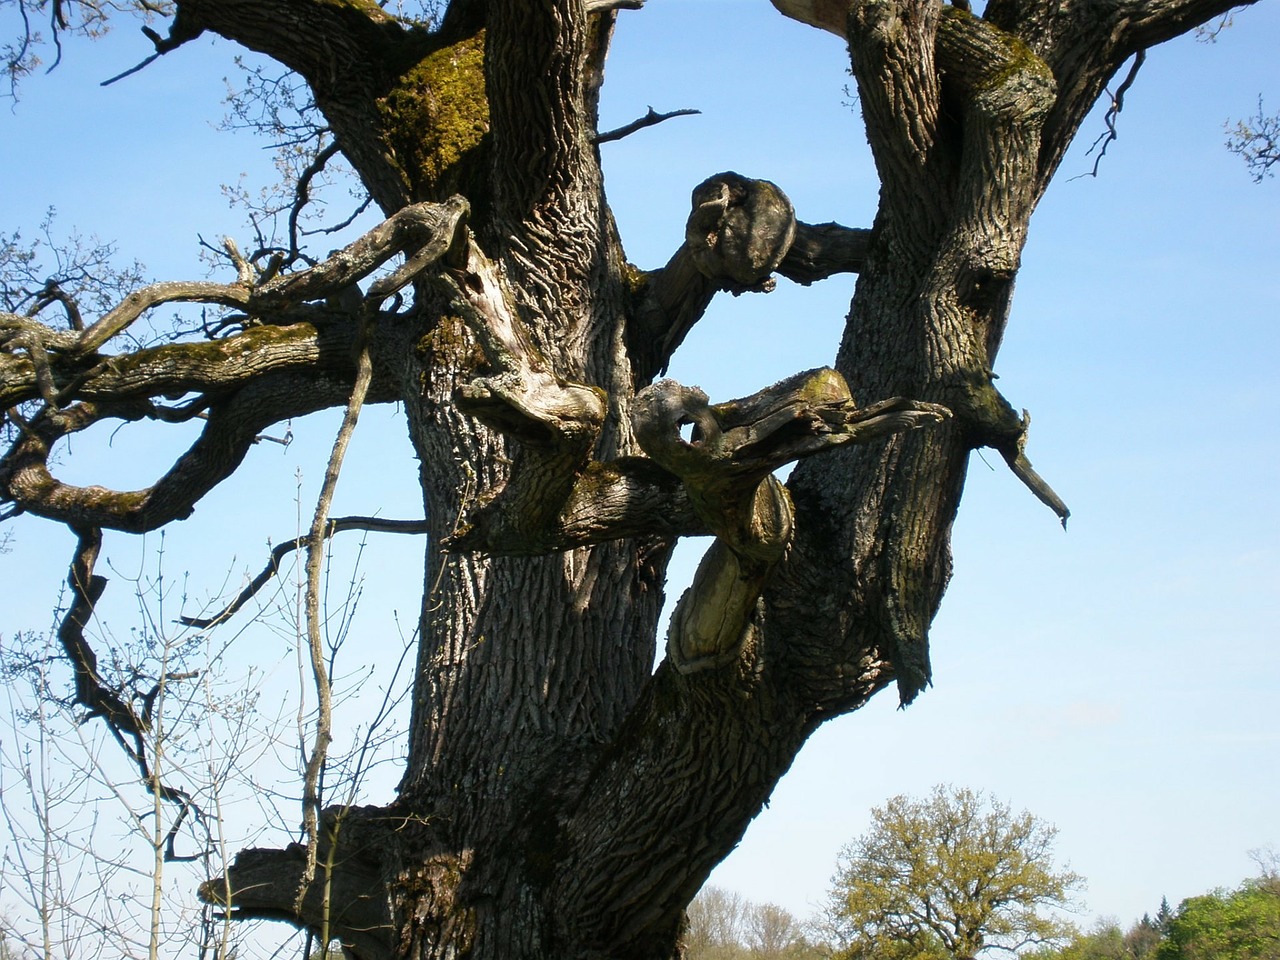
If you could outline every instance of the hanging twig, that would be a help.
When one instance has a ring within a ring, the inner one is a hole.
[[[1135,81],[1139,71],[1145,61],[1146,50],[1138,50],[1127,75],[1112,97],[1111,104],[1104,117],[1107,130],[1096,139],[1087,152],[1092,153],[1101,146],[1089,176],[1096,177],[1102,160],[1110,143],[1118,139],[1116,120],[1123,107],[1125,94]],[[1071,179],[1078,179],[1086,175],[1082,174]]]

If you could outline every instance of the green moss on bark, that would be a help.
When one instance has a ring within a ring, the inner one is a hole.
[[[489,115],[484,76],[484,33],[480,33],[434,51],[410,68],[380,104],[390,141],[418,199],[438,200],[458,192],[474,200],[477,190],[483,183],[483,154],[489,128]]]

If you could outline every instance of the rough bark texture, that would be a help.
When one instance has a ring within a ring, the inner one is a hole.
[[[930,682],[927,633],[950,574],[949,538],[971,449],[993,446],[1044,502],[1066,511],[1025,457],[1026,421],[994,387],[992,373],[1030,216],[1086,112],[1128,56],[1226,10],[1225,0],[992,0],[983,18],[930,0],[772,0],[783,14],[846,37],[883,195],[871,229],[797,223],[780,186],[720,173],[694,189],[685,241],[665,267],[646,273],[626,263],[603,193],[596,143],[596,103],[617,10],[640,5],[572,0],[455,0],[437,32],[399,22],[368,0],[177,0],[182,34],[210,30],[275,58],[302,76],[388,224],[314,270],[272,279],[246,268],[238,284],[160,285],[83,330],[55,331],[28,317],[0,315],[0,395],[19,436],[0,462],[0,496],[22,510],[74,526],[88,544],[102,527],[144,532],[180,516],[237,465],[257,433],[273,422],[346,401],[355,375],[353,343],[367,336],[376,370],[369,400],[402,402],[418,458],[429,534],[409,759],[398,797],[389,807],[328,810],[309,888],[304,850],[248,850],[201,894],[238,912],[332,931],[356,957],[663,960],[677,955],[684,906],[745,831],[811,731],[895,683],[905,703]],[[720,404],[670,381],[653,382],[717,291],[767,289],[775,272],[810,283],[842,270],[861,274],[835,370],[811,371],[745,399]],[[53,477],[48,452],[60,438],[105,418],[176,420],[207,416],[202,438],[151,488],[133,493],[69,485]],[[207,342],[104,352],[143,310],[177,299],[229,305],[247,315],[243,328]],[[676,613],[655,673],[665,565],[679,535],[717,537]],[[77,553],[68,641],[86,664],[81,626],[101,590],[91,551]],[[395,252],[408,264],[349,303],[338,297]],[[770,472],[803,457],[785,489]],[[81,696],[102,699],[88,665]],[[411,306],[393,299],[412,282]]]

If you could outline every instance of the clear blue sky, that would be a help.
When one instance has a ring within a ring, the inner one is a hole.
[[[820,730],[713,882],[804,915],[824,895],[838,848],[865,828],[870,807],[897,793],[924,794],[938,781],[987,790],[1058,825],[1058,853],[1089,880],[1086,915],[1117,915],[1122,921],[1252,873],[1249,849],[1280,842],[1280,554],[1280,435],[1273,410],[1280,342],[1280,180],[1256,185],[1223,146],[1225,121],[1252,113],[1260,93],[1280,107],[1280,7],[1245,10],[1214,45],[1185,39],[1151,51],[1097,178],[1068,179],[1092,168],[1083,148],[1103,127],[1092,119],[1035,217],[998,371],[1005,396],[1035,417],[1027,454],[1073,509],[1068,531],[1011,477],[998,456],[974,459],[955,537],[956,574],[933,631],[935,686],[904,712],[890,695]],[[680,241],[691,186],[721,169],[774,180],[791,195],[801,219],[869,226],[878,190],[839,40],[776,15],[766,0],[651,0],[645,11],[621,14],[604,106],[606,128],[655,109],[702,109],[605,148],[609,191],[632,261],[658,266]],[[270,176],[261,142],[214,131],[233,50],[201,39],[109,89],[95,84],[146,55],[148,43],[129,27],[98,47],[73,42],[55,74],[30,78],[17,108],[0,113],[1,228],[34,228],[48,204],[59,207],[59,224],[113,239],[157,279],[201,276],[195,236],[245,235],[217,189],[247,170],[251,186]],[[773,295],[719,299],[677,357],[669,374],[725,400],[831,359],[854,281],[847,277],[804,289],[783,281]],[[190,573],[193,592],[218,590],[226,570],[258,569],[268,539],[294,535],[296,471],[302,471],[304,516],[333,430],[329,419],[295,426],[298,445],[255,449],[249,467],[166,537],[167,564]],[[413,462],[391,409],[365,416],[336,511],[417,515]],[[14,552],[0,557],[0,633],[45,626],[71,547],[65,534],[22,522]],[[388,612],[416,619],[418,543],[377,541],[367,550],[362,652],[377,660],[394,647]],[[68,474],[107,483],[151,483],[152,439],[127,430],[110,439],[83,439]],[[673,572],[673,594],[696,560],[696,543]],[[115,539],[121,570],[137,563],[134,546]]]

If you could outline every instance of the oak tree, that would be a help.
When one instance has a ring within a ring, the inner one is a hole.
[[[1065,940],[1073,928],[1053,911],[1071,908],[1073,891],[1083,878],[1053,863],[1054,828],[1025,811],[1017,813],[1004,803],[967,789],[938,786],[927,799],[896,796],[872,811],[869,830],[842,851],[831,894],[830,915],[850,958],[893,956],[943,956],[967,960],[999,950],[1013,955],[1025,947]]]
[[[694,187],[684,241],[655,269],[628,263],[602,186],[598,106],[612,31],[642,12],[643,0],[450,0],[430,20],[397,15],[370,0],[15,0],[24,24],[94,33],[107,15],[167,16],[164,32],[146,26],[157,56],[177,56],[193,37],[214,33],[287,67],[317,111],[324,134],[295,178],[298,205],[316,173],[340,152],[385,222],[318,261],[301,250],[293,217],[281,243],[253,252],[227,247],[235,280],[155,283],[101,305],[50,281],[11,301],[0,315],[1,517],[24,513],[73,530],[69,606],[58,633],[79,704],[127,745],[146,734],[148,688],[106,682],[86,627],[108,583],[98,563],[105,533],[145,534],[187,517],[272,425],[322,409],[399,403],[420,467],[427,549],[406,769],[395,799],[379,807],[325,806],[317,785],[331,722],[317,633],[318,556],[336,526],[322,501],[307,536],[311,644],[320,703],[307,777],[307,843],[245,851],[200,893],[237,917],[281,920],[338,940],[357,958],[669,958],[678,951],[685,905],[739,839],[811,732],[893,685],[907,704],[931,681],[927,634],[950,574],[949,538],[970,453],[987,446],[1061,518],[1067,508],[1026,459],[1027,421],[997,389],[993,372],[1030,218],[1088,112],[1129,59],[1224,12],[1229,0],[991,0],[981,12],[932,0],[772,0],[779,13],[844,38],[882,193],[873,224],[800,223],[780,185],[723,172]],[[715,295],[769,289],[775,274],[811,284],[843,271],[859,276],[834,368],[805,371],[748,397],[718,402],[661,374]],[[67,439],[100,423],[198,424],[197,438],[143,490],[68,480],[56,455]],[[674,614],[656,670],[665,565],[678,538],[715,537]],[[201,303],[222,319],[176,341],[140,344],[129,336],[140,319],[173,303]],[[4,48],[12,78],[31,70],[31,32]],[[799,461],[785,486],[773,471]]]

